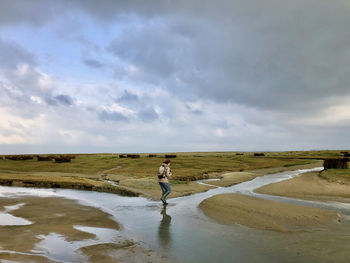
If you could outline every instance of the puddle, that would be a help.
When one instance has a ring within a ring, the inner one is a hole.
[[[0,226],[14,226],[27,225],[31,225],[32,223],[32,222],[23,218],[17,217],[7,213],[18,209],[24,205],[24,203],[20,203],[15,205],[9,206],[5,206],[5,211],[0,212]]]
[[[25,219],[18,217],[13,216],[13,215],[1,212],[0,213],[0,226],[17,226],[26,225],[30,225],[33,223]]]
[[[88,239],[79,241],[67,241],[64,236],[56,233],[51,233],[48,235],[42,235],[38,236],[42,241],[36,244],[35,249],[30,252],[36,253],[40,253],[45,256],[55,260],[66,262],[86,262],[88,261],[87,257],[78,249],[84,247],[104,243],[114,243],[118,242],[120,235],[118,231],[112,229],[106,228],[102,228],[82,226],[74,226],[74,228],[80,231],[90,233],[95,235],[96,237],[92,239]]]

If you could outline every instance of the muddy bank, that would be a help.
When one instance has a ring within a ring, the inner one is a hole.
[[[312,163],[304,165],[297,165],[282,167],[267,168],[247,171],[237,172],[231,172],[220,174],[216,176],[212,175],[211,178],[218,178],[221,180],[215,181],[209,181],[205,184],[212,185],[222,187],[226,187],[230,186],[244,182],[249,181],[259,176],[263,176],[263,175],[276,173],[301,169],[308,169],[322,166],[323,162],[321,161],[312,161]]]
[[[157,254],[153,251],[145,247],[135,243],[128,241],[118,244],[111,243],[94,245],[81,248],[80,251],[87,255],[89,263],[111,263],[122,262],[126,263],[133,262],[145,262],[160,263],[166,262],[166,259],[164,257]]]
[[[0,195],[5,196],[16,194],[20,196],[26,193],[35,195],[52,194],[81,200],[112,214],[114,218],[125,226],[119,233],[123,236],[138,240],[160,254],[166,256],[162,262],[195,262],[241,262],[278,263],[282,261],[288,263],[302,262],[343,263],[348,262],[348,246],[350,239],[350,227],[346,217],[341,217],[341,223],[301,227],[314,230],[291,233],[287,233],[279,231],[268,231],[234,225],[217,224],[202,213],[198,213],[197,207],[203,200],[217,194],[240,192],[249,194],[255,189],[269,183],[293,176],[297,176],[298,172],[285,173],[259,177],[254,180],[227,188],[216,188],[200,194],[170,200],[169,205],[163,213],[161,204],[142,198],[132,198],[90,191],[79,191],[59,189],[55,190],[31,189],[1,187]],[[126,250],[125,254],[133,255],[134,245],[120,242],[114,245],[109,241],[98,244],[85,244],[81,251],[92,261],[98,262],[99,256],[106,262],[114,262],[110,259],[124,253],[124,247]],[[141,257],[141,262],[158,262],[149,258],[149,254],[146,249],[142,254],[135,253]],[[341,208],[348,216],[349,208]],[[70,247],[76,242],[69,242]],[[65,260],[69,263],[74,260]],[[16,260],[22,262],[26,260]]]
[[[114,193],[125,196],[138,196],[141,194],[139,192],[123,187],[117,187],[102,181],[85,178],[71,177],[64,176],[55,174],[50,176],[51,175],[42,176],[36,175],[14,174],[6,174],[0,173],[0,185],[7,186],[29,187],[46,188],[63,188],[70,189],[85,190]]]
[[[207,199],[202,202],[199,207],[207,216],[223,224],[239,224],[254,228],[266,230],[272,230],[286,232],[291,232],[306,229],[309,227],[325,224],[330,224],[337,221],[338,217],[337,212],[318,208],[301,206],[260,199],[254,197],[237,194],[222,194]]]
[[[333,201],[350,202],[350,185],[342,184],[335,182],[330,182],[324,179],[320,178],[319,172],[309,172],[311,173],[306,173],[298,177],[288,180],[268,185],[255,190],[255,192],[265,194],[283,196],[298,198],[302,199],[317,200],[323,201],[324,200]]]
[[[125,196],[144,196],[153,200],[158,200],[161,196],[161,191],[159,187],[157,178],[153,177],[139,178],[130,176],[107,174],[114,168],[104,172],[102,178],[87,178],[88,175],[80,174],[75,175],[70,173],[47,172],[25,173],[0,173],[0,185],[7,186],[32,187],[45,188],[60,188],[86,190],[113,193]],[[251,180],[258,176],[285,171],[311,168],[321,166],[322,162],[313,160],[311,164],[272,168],[268,168],[249,171],[237,172],[205,174],[205,178],[219,178],[219,181],[208,182],[208,185],[201,185],[194,181],[187,181],[171,180],[172,193],[167,198],[172,198],[190,195],[206,191],[214,188],[218,186],[225,187]],[[117,186],[102,180],[103,178],[115,182],[119,182]]]
[[[39,235],[47,235],[53,232],[64,236],[66,240],[73,241],[95,237],[88,233],[80,231],[74,228],[74,225],[82,225],[94,227],[106,227],[119,230],[119,225],[107,214],[97,209],[81,205],[75,201],[61,198],[51,198],[29,197],[25,196],[21,198],[0,198],[0,210],[5,210],[6,207],[21,204],[19,208],[9,212],[13,216],[29,220],[33,224],[22,226],[0,226],[0,245],[3,250],[14,250],[22,252],[28,252],[34,248],[36,243],[40,241]]]
[[[100,210],[93,207],[81,205],[76,201],[63,198],[49,197],[42,198],[40,197],[25,196],[21,197],[11,198],[0,197],[0,211],[5,211],[10,215],[30,221],[27,225],[8,225],[4,224],[0,226],[0,260],[8,260],[16,262],[72,262],[99,262],[94,259],[103,254],[101,251],[102,246],[106,252],[103,256],[103,262],[129,262],[131,255],[150,258],[150,261],[157,262],[158,256],[147,248],[139,244],[125,238],[118,234],[120,229],[119,224],[108,214]],[[114,257],[118,254],[118,258]]]
[[[323,161],[321,160],[312,160],[310,164],[296,165],[287,165],[283,167],[279,167],[269,168],[259,169],[247,171],[248,172],[253,173],[259,176],[265,175],[267,174],[271,174],[288,171],[292,171],[302,169],[309,169],[317,167],[323,167]]]
[[[267,168],[248,171],[236,172],[214,173],[205,175],[205,178],[215,179],[216,178],[221,180],[215,181],[209,181],[204,185],[198,184],[195,180],[194,182],[171,180],[170,181],[172,192],[168,197],[169,199],[204,192],[217,187],[226,187],[244,182],[249,181],[259,176],[286,171],[291,171],[301,169],[307,169],[322,166],[322,161],[312,161],[312,163],[304,165],[296,165],[284,167]],[[161,191],[158,184],[158,180],[155,178],[135,178],[127,176],[109,174],[108,178],[119,182],[120,186],[140,194],[153,200],[158,200],[161,196]]]

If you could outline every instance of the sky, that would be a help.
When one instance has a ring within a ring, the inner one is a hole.
[[[350,113],[350,30],[350,4],[348,0],[264,0],[173,0],[74,0],[0,0],[0,154],[35,153],[164,152],[203,151],[276,151],[330,149],[349,149]]]

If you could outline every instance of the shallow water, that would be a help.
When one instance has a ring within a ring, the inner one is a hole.
[[[21,203],[16,205],[10,206],[4,206],[5,210],[0,212],[0,226],[11,226],[28,225],[32,224],[32,222],[23,218],[17,217],[7,213],[18,209],[25,204]]]
[[[119,234],[140,242],[167,257],[168,262],[270,262],[344,262],[348,251],[346,244],[350,244],[350,225],[345,215],[350,215],[350,204],[330,202],[329,203],[308,201],[257,194],[254,190],[264,185],[288,179],[299,175],[304,172],[320,170],[323,168],[315,168],[304,170],[292,171],[258,177],[251,181],[225,188],[219,187],[206,192],[184,197],[170,199],[166,211],[159,202],[151,201],[141,197],[126,197],[105,193],[81,191],[64,189],[38,189],[11,187],[0,187],[0,196],[7,197],[22,195],[51,196],[64,197],[79,200],[82,204],[94,206],[110,214],[123,226]],[[240,193],[267,199],[337,210],[345,216],[342,223],[329,227],[318,227],[308,232],[290,234],[251,229],[238,225],[229,226],[218,224],[205,216],[198,208],[201,201],[214,195],[223,193]],[[51,236],[38,245],[39,250],[45,247],[47,256],[51,258],[63,261],[75,261],[74,252],[72,255],[61,253],[56,249],[62,238],[55,236]],[[112,237],[117,233],[104,232],[104,238]],[[329,244],[324,241],[328,240],[334,241]],[[63,243],[63,248],[67,245]]]

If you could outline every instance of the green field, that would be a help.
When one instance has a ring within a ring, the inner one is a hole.
[[[76,183],[101,186],[108,188],[101,179],[116,180],[120,185],[130,189],[135,189],[139,192],[147,192],[152,195],[158,190],[156,174],[159,167],[164,159],[164,154],[159,154],[155,157],[150,158],[147,154],[141,154],[140,158],[121,158],[116,154],[78,154],[68,163],[56,163],[52,161],[44,161],[40,162],[35,158],[31,160],[9,160],[0,158],[0,178],[4,183],[7,179],[18,180],[26,180],[32,182],[54,182],[68,188],[70,183]],[[315,163],[317,158],[323,158],[342,157],[341,151],[299,151],[297,152],[264,152],[265,156],[257,157],[252,153],[244,152],[239,153],[235,152],[180,153],[174,153],[178,156],[172,159],[171,166],[173,172],[172,185],[179,190],[179,195],[208,190],[190,182],[201,179],[220,177],[225,172],[249,172],[264,169],[273,169],[277,168],[292,169],[296,166]],[[328,170],[322,174],[330,180],[334,180],[339,177],[350,181],[350,174],[349,169],[341,170]]]
[[[90,155],[77,155],[75,159],[72,159],[70,163],[57,163],[50,161],[39,162],[35,159],[22,161],[18,160],[0,160],[0,172],[21,172],[30,173],[41,172],[51,172],[68,173],[72,175],[83,176],[94,178],[98,178],[98,175],[109,169],[117,168],[111,173],[141,178],[155,176],[158,168],[164,159],[164,154],[158,154],[157,157],[149,158],[148,154],[144,154],[139,158],[134,159],[128,158],[121,158],[117,155],[107,154],[92,154]],[[284,167],[309,163],[309,160],[295,160],[293,155],[289,153],[282,153],[277,156],[276,153],[266,153],[266,157],[254,157],[251,152],[243,155],[237,155],[234,153],[177,153],[177,158],[172,159],[172,168],[174,172],[174,179],[187,179],[191,180],[200,179],[203,175],[214,172],[219,173],[229,171],[242,171],[276,167]],[[277,157],[284,157],[283,159],[275,158]]]

